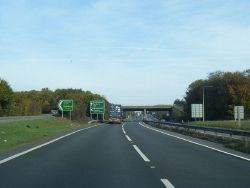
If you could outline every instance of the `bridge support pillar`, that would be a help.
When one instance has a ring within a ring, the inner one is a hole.
[[[148,120],[147,119],[147,111],[148,110],[144,109],[144,119]]]

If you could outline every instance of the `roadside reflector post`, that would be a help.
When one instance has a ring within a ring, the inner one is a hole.
[[[245,149],[248,153],[250,150],[250,138],[246,136],[244,137]]]

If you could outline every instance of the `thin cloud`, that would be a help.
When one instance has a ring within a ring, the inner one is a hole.
[[[152,1],[129,0],[123,1],[102,0],[98,1],[66,1],[62,0],[48,1],[34,1],[30,0],[20,1],[0,1],[0,66],[0,75],[11,83],[14,89],[20,90],[39,89],[43,87],[49,87],[53,89],[60,87],[78,87],[107,95],[109,100],[124,104],[137,103],[171,103],[174,99],[183,97],[188,84],[196,79],[205,78],[209,72],[219,70],[226,71],[243,70],[249,68],[250,55],[249,51],[250,37],[249,12],[250,2],[245,0],[238,1],[216,0],[195,1],[197,0],[183,1],[179,0],[171,1],[160,0]],[[70,78],[66,77],[68,72]]]

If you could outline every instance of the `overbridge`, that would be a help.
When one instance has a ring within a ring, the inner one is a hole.
[[[147,111],[155,112],[160,111],[165,111],[169,112],[170,116],[171,115],[173,107],[172,105],[157,105],[153,106],[122,106],[122,109],[124,112],[129,111],[142,111],[144,112],[144,116],[146,117]]]

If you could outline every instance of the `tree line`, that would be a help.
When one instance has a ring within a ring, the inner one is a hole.
[[[74,110],[72,114],[72,119],[85,119],[90,116],[90,109],[89,104],[91,100],[105,100],[107,105],[108,102],[105,97],[98,94],[95,94],[89,91],[84,91],[80,89],[57,89],[53,91],[47,88],[44,88],[40,91],[33,90],[29,91],[25,91],[15,92],[11,87],[7,81],[3,79],[0,79],[0,116],[20,116],[33,115],[37,115],[45,113],[49,113],[53,110],[57,110],[58,108],[57,106],[60,99],[73,99],[74,103]]]
[[[227,120],[234,119],[234,106],[244,106],[245,110],[245,118],[250,118],[250,69],[244,71],[240,72],[225,72],[219,71],[211,73],[208,75],[207,79],[200,79],[193,82],[189,85],[184,98],[175,100],[174,105],[173,115],[175,120],[179,121],[184,120],[191,120],[191,104],[202,104],[203,100],[203,87],[205,92],[204,98],[205,100],[205,116],[207,120]]]

